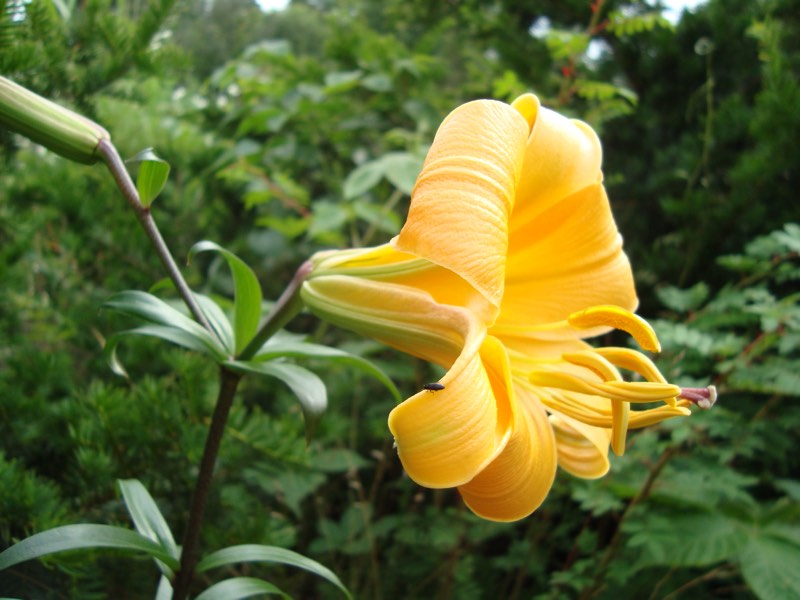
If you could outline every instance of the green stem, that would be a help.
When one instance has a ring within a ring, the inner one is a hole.
[[[198,550],[202,520],[218,454],[230,410],[241,376],[221,367],[220,388],[205,446],[192,499],[189,517],[182,544],[180,569],[176,575],[173,596],[173,600],[185,600],[190,590],[197,562]]]
[[[126,169],[124,164],[113,144],[107,140],[100,140],[97,149],[114,177],[118,187],[122,192],[147,235],[174,285],[193,316],[199,323],[213,334],[216,335],[196,301],[192,292],[182,275],[157,227],[149,209],[141,203],[138,192]]]
[[[306,261],[298,269],[287,287],[278,299],[259,330],[251,341],[244,349],[238,358],[242,360],[248,360],[252,358],[266,341],[295,316],[299,313],[303,306],[299,293],[302,285],[314,267],[310,261]]]

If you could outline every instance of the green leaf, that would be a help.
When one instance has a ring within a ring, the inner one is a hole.
[[[210,241],[201,241],[193,246],[189,254],[190,259],[199,252],[214,251],[220,253],[227,262],[232,274],[234,285],[234,325],[235,353],[240,353],[252,339],[258,328],[261,312],[262,292],[258,280],[250,267],[234,254],[215,243]]]
[[[159,583],[154,600],[172,600],[173,596],[173,588],[171,584],[170,579],[166,576],[162,575],[159,581]]]
[[[140,162],[137,175],[136,184],[141,203],[146,207],[149,207],[153,201],[159,194],[165,185],[169,174],[170,168],[169,164],[155,154],[152,148],[147,148],[137,154],[134,158],[130,159],[125,162]]]
[[[314,424],[327,407],[327,391],[323,382],[317,375],[306,369],[296,365],[276,362],[234,361],[229,361],[224,364],[234,371],[245,373],[250,372],[277,378],[284,382],[297,397],[309,426]]]
[[[683,290],[673,286],[665,286],[656,289],[656,293],[659,299],[666,307],[681,313],[685,313],[699,308],[709,295],[709,286],[702,281],[690,288]]]
[[[293,551],[279,547],[253,544],[248,544],[228,547],[212,553],[201,560],[197,566],[197,571],[200,572],[226,565],[245,562],[262,562],[275,563],[292,566],[308,571],[326,580],[336,586],[350,599],[351,595],[339,579],[331,570],[314,560]]]
[[[178,562],[180,553],[171,531],[155,502],[142,483],[134,479],[117,481],[128,511],[138,532],[157,543]]]
[[[374,92],[387,92],[391,90],[393,83],[391,78],[389,75],[382,73],[377,73],[364,77],[361,81],[361,86]]]
[[[631,521],[626,529],[632,535],[629,541],[629,546],[636,549],[638,555],[637,568],[655,565],[686,566],[705,566],[727,560],[736,555],[744,542],[741,528],[738,523],[718,512],[710,512],[695,510],[691,512],[677,512],[666,514],[649,513],[645,518],[635,522]]]
[[[367,200],[366,198],[354,200],[351,205],[355,216],[365,221],[378,230],[393,236],[399,230],[401,225],[400,218],[394,212]]]
[[[246,577],[236,577],[230,579],[224,580],[213,585],[197,596],[195,600],[235,600],[265,594],[276,594],[288,599],[292,598],[283,592],[273,584],[256,578]]]
[[[380,158],[363,164],[359,166],[348,175],[343,184],[343,195],[346,200],[350,200],[359,196],[367,192],[380,182],[385,173],[385,164]]]
[[[195,340],[200,342],[203,348],[218,360],[225,360],[227,354],[219,341],[209,331],[162,300],[150,294],[140,291],[130,290],[118,293],[109,298],[103,305],[103,307],[137,318],[152,324],[159,325],[184,332]],[[189,338],[185,337],[187,344]]]
[[[330,72],[325,75],[325,92],[329,94],[336,93],[340,93],[351,89],[357,86],[363,74],[361,70],[348,71]]]
[[[394,152],[385,155],[381,160],[383,164],[383,171],[387,179],[397,188],[407,195],[411,195],[412,191],[423,165],[424,158],[405,152]]]
[[[155,337],[168,341],[185,348],[207,354],[211,354],[207,346],[203,341],[184,331],[173,327],[154,325],[148,325],[117,333],[107,338],[104,348],[104,355],[112,371],[116,374],[127,378],[128,374],[116,354],[117,347],[124,337],[132,335],[141,335]],[[227,360],[227,356],[223,354],[219,355],[213,354],[219,360]]]
[[[272,338],[262,347],[257,355],[251,361],[256,362],[270,360],[280,357],[286,357],[314,359],[324,359],[351,365],[365,373],[374,377],[379,381],[390,391],[396,402],[400,403],[403,399],[393,382],[385,373],[369,361],[363,358],[338,349],[322,345],[296,341],[282,341]]]
[[[797,363],[796,359],[787,359],[775,357],[767,363],[751,365],[736,368],[731,374],[728,383],[728,387],[733,390],[743,390],[760,393],[793,396],[800,396],[800,374],[796,369]]]
[[[793,544],[786,540],[770,536],[752,536],[743,550],[740,554],[740,560],[743,577],[752,590],[762,600],[784,600],[790,598],[800,598],[800,546]]]
[[[64,551],[95,548],[112,548],[125,551],[143,552],[163,562],[172,570],[177,570],[180,563],[160,545],[132,530],[106,525],[80,524],[60,527],[45,531],[26,538],[0,553],[0,570],[25,561]]]
[[[193,294],[193,295],[203,313],[217,336],[225,347],[228,354],[233,355],[235,350],[234,332],[228,317],[223,309],[211,297],[198,293]]]

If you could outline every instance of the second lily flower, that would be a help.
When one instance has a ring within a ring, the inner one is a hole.
[[[322,318],[444,367],[443,390],[433,393],[421,391],[396,407],[388,418],[400,458],[411,479],[429,488],[456,487],[472,511],[488,520],[513,521],[529,515],[543,502],[553,483],[557,465],[577,476],[596,479],[609,471],[608,448],[624,453],[626,430],[691,413],[679,387],[667,383],[652,362],[641,353],[625,348],[593,348],[582,340],[616,328],[629,332],[645,350],[658,351],[658,341],[648,323],[633,314],[637,301],[631,270],[602,185],[601,147],[591,127],[541,107],[535,95],[524,95],[510,105],[490,100],[473,101],[454,110],[441,125],[414,190],[407,222],[396,239],[376,248],[323,252],[312,257],[313,269],[301,292],[305,305]],[[638,373],[644,381],[625,382],[618,368]],[[662,403],[646,410],[631,410],[631,403]]]

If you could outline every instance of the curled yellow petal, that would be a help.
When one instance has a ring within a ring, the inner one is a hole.
[[[630,334],[643,349],[655,352],[660,352],[660,344],[654,331],[647,321],[625,309],[617,306],[607,305],[601,305],[588,308],[570,315],[568,319],[570,325],[578,329],[588,329],[598,327],[607,327],[621,330]]]
[[[494,305],[499,308],[503,294],[508,238],[508,222],[514,204],[516,187],[521,169],[529,128],[523,117],[509,105],[497,101],[481,100],[465,104],[453,111],[440,127],[415,186],[406,223],[393,243],[397,250],[413,254],[453,271],[469,283]]]
[[[540,107],[540,103],[538,99],[534,94],[527,93],[520,96],[511,103],[511,106],[520,113],[529,125],[529,128],[532,129],[535,123]]]
[[[393,409],[389,417],[389,427],[395,438],[398,454],[409,477],[421,485],[432,488],[444,488],[462,485],[474,479],[505,447],[511,435],[513,419],[510,392],[505,380],[504,369],[496,366],[498,348],[490,341],[486,349],[480,347],[483,341],[482,336],[475,336],[464,344],[464,352],[443,379],[444,389],[434,393],[420,392]]]
[[[608,450],[610,434],[609,430],[591,426],[566,416],[552,413],[549,418],[555,432],[559,466],[573,475],[586,479],[594,479],[604,476],[609,470]]]
[[[458,488],[465,502],[476,515],[495,521],[512,521],[526,517],[539,507],[546,497],[554,480],[557,462],[554,432],[541,405],[537,403],[525,409],[515,401],[513,433],[501,454],[481,471],[472,481]]]

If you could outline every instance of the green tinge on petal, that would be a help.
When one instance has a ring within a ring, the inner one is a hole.
[[[343,275],[407,286],[421,290],[429,294],[437,303],[467,308],[483,323],[492,323],[496,317],[497,308],[489,303],[475,288],[454,272],[422,258],[397,250],[389,243],[374,248],[320,252],[311,259],[314,266],[309,280],[334,275]]]
[[[462,352],[464,341],[477,324],[470,312],[458,307],[437,304],[426,292],[406,286],[373,281],[342,275],[313,278],[305,282],[301,290],[301,298],[311,311],[320,317],[334,324],[376,339],[404,352],[449,368]]]

